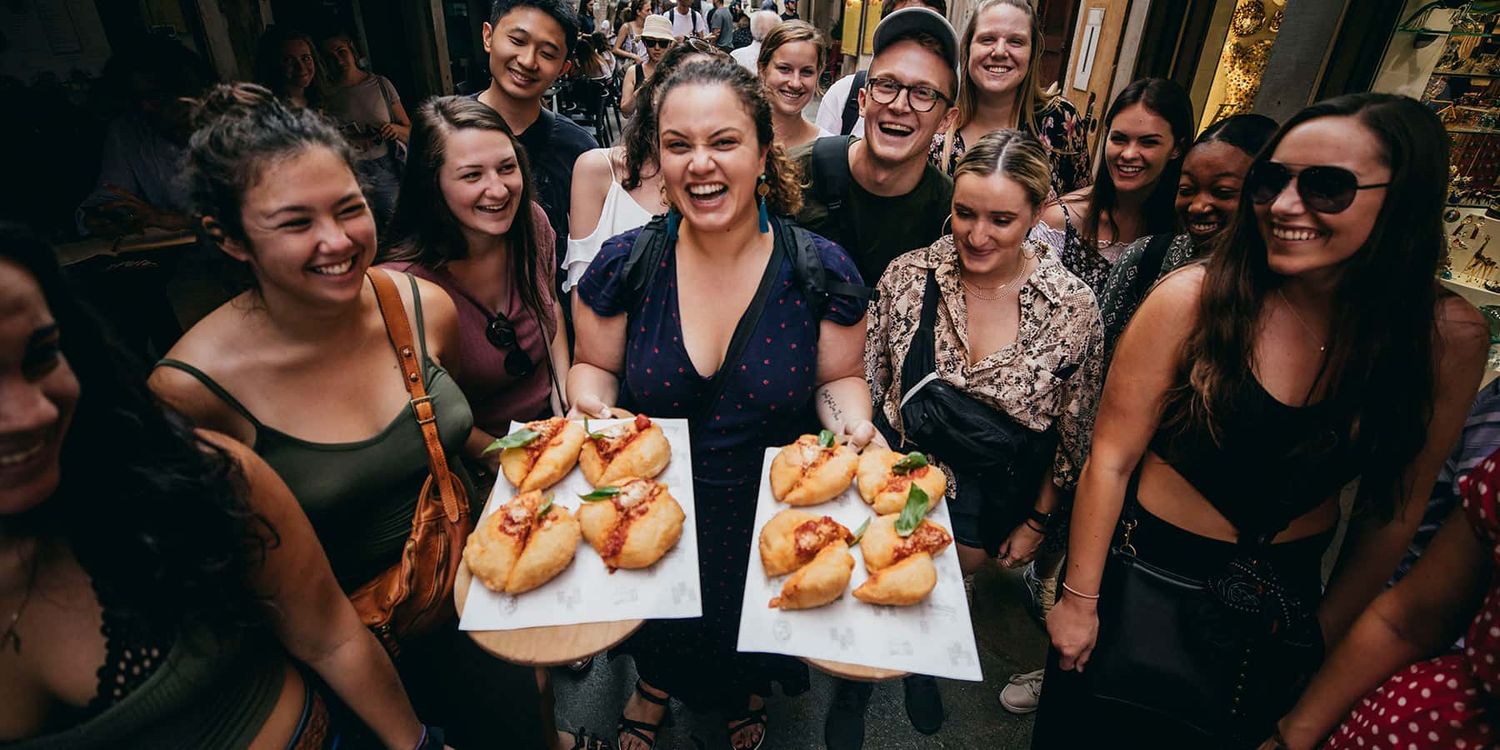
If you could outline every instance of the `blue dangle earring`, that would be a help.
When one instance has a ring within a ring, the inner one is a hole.
[[[756,191],[758,198],[759,209],[758,213],[759,217],[759,229],[761,233],[767,233],[771,231],[769,218],[766,201],[766,197],[770,191],[769,185],[766,176],[763,174],[759,177]]]

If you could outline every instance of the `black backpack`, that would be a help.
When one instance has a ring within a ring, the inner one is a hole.
[[[848,97],[847,97],[843,108],[840,135],[850,135],[859,117],[858,104],[858,93],[865,85],[867,78],[867,71],[861,70],[854,74]]]
[[[815,140],[811,152],[808,180],[808,194],[826,207],[828,215],[827,229],[824,234],[852,254],[865,251],[858,238],[858,227],[852,216],[852,208],[846,204],[853,178],[848,163],[848,150],[852,142],[852,136],[826,136]]]

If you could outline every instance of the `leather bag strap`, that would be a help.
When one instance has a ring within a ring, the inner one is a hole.
[[[368,269],[367,275],[372,284],[389,339],[395,352],[410,399],[409,404],[422,432],[429,460],[431,474],[439,489],[445,514],[451,523],[459,522],[459,506],[447,460],[441,442],[431,398],[426,391],[421,364],[403,303],[395,284],[387,272],[377,269]]]

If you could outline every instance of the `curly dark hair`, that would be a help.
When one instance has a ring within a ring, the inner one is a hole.
[[[774,141],[770,107],[759,80],[732,59],[718,58],[708,61],[691,61],[665,80],[656,94],[655,108],[659,110],[673,89],[685,85],[721,85],[730,89],[739,99],[755,126],[758,145],[769,147],[765,160],[764,172],[770,192],[764,197],[768,210],[779,215],[794,216],[800,210],[802,202],[801,178],[800,169],[789,158],[785,150]]]
[[[649,164],[655,165],[657,143],[655,109],[655,93],[660,84],[685,63],[696,57],[731,59],[718,47],[690,38],[671,46],[658,62],[652,75],[643,82],[636,94],[636,112],[626,121],[621,137],[624,153],[625,177],[621,184],[627,190],[633,190],[641,184],[643,169]]]
[[[248,506],[240,467],[227,453],[196,435],[185,419],[157,401],[145,385],[145,369],[111,339],[98,319],[79,302],[64,280],[50,246],[18,225],[0,223],[0,259],[17,264],[36,280],[61,333],[61,351],[81,386],[81,396],[61,448],[61,481],[54,495],[36,508],[5,520],[6,530],[64,543],[122,614],[155,629],[172,629],[189,622],[236,629],[263,620],[261,601],[246,585],[247,575],[264,560],[265,549],[280,542],[273,528]]]
[[[327,148],[342,158],[353,172],[354,164],[351,148],[332,122],[312,110],[285,105],[265,86],[247,83],[213,85],[196,104],[193,123],[196,129],[190,139],[185,172],[192,212],[199,217],[213,217],[229,237],[244,240],[240,208],[245,192],[255,184],[264,168],[272,161],[315,147]]]

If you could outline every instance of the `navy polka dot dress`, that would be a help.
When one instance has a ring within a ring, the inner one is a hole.
[[[669,249],[635,311],[629,310],[622,270],[639,229],[608,239],[578,285],[579,299],[601,317],[629,314],[619,406],[655,417],[690,419],[703,615],[700,619],[651,621],[621,648],[633,656],[644,680],[697,708],[742,711],[749,694],[769,695],[770,682],[779,681],[787,694],[806,688],[806,667],[789,657],[736,653],[735,646],[764,448],[784,444],[819,427],[813,406],[819,325],[792,272],[791,260],[783,258],[759,324],[739,359],[722,365],[731,369],[722,395],[706,417],[701,414],[711,380],[698,374],[684,347],[676,283],[675,249]],[[841,248],[818,236],[814,242],[830,278],[862,285],[854,263]],[[866,313],[863,301],[835,295],[821,317],[843,326],[858,323]]]

